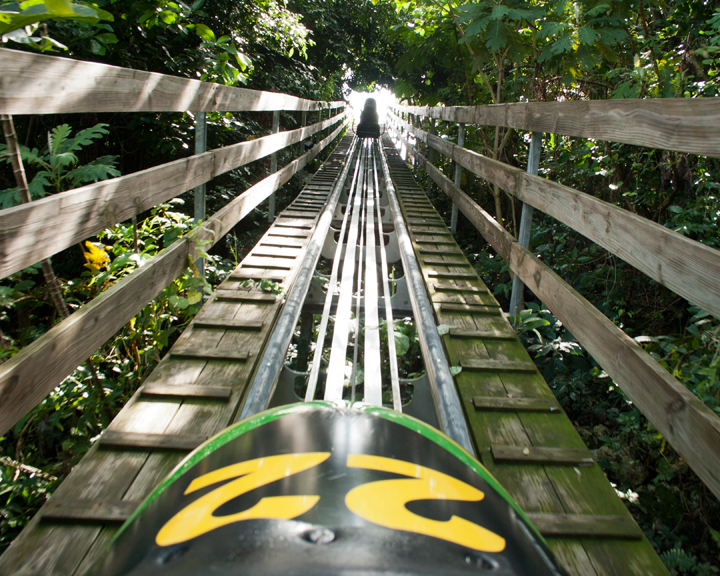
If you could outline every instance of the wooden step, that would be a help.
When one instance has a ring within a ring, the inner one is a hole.
[[[560,404],[553,398],[526,398],[504,397],[491,397],[475,396],[473,399],[473,404],[477,410],[484,410],[510,412],[557,412],[561,410]]]
[[[214,294],[216,299],[221,300],[238,301],[275,303],[279,295],[237,290],[227,290],[217,289]]]
[[[228,387],[220,387],[170,384],[155,383],[151,383],[146,385],[140,390],[142,395],[170,397],[186,397],[227,400],[231,397],[232,389]]]
[[[502,463],[548,465],[587,466],[594,466],[594,461],[586,448],[568,448],[521,446],[491,445],[492,458],[496,464]]]
[[[502,309],[494,305],[476,305],[453,303],[441,303],[440,307],[440,311],[469,313],[481,315],[490,315],[503,316],[503,313]]]
[[[430,265],[441,265],[451,267],[473,267],[470,263],[466,261],[456,262],[451,262],[439,259],[437,258],[427,257],[423,259],[423,264]]]
[[[460,364],[464,369],[480,371],[519,372],[535,373],[538,370],[533,362],[490,359],[464,358],[460,360]]]
[[[459,286],[451,284],[435,283],[431,284],[432,288],[436,291],[450,292],[469,293],[488,293],[488,289],[484,287],[470,286]]]
[[[150,450],[192,451],[208,439],[208,436],[202,435],[180,434],[152,434],[125,432],[119,432],[108,430],[101,437],[99,441],[101,447],[128,448]]]
[[[607,515],[555,514],[539,513],[525,513],[530,521],[544,537],[553,538],[589,538],[642,540],[643,532],[630,516]]]
[[[227,329],[248,330],[256,331],[261,330],[264,324],[262,321],[252,321],[217,318],[197,318],[192,322],[193,327]]]
[[[473,273],[454,272],[434,271],[428,271],[428,276],[432,278],[460,279],[477,280],[478,278],[477,274]],[[486,288],[483,292],[487,292]]]
[[[246,361],[250,355],[247,352],[230,349],[199,347],[176,347],[170,350],[171,355],[178,358],[187,358],[205,360],[219,360],[242,361]]]
[[[499,340],[515,340],[517,337],[516,333],[512,331],[490,330],[470,330],[455,328],[451,328],[448,335],[452,338],[480,339]]]

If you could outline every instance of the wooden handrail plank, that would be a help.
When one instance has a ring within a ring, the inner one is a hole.
[[[664,369],[632,339],[529,251],[523,247],[488,214],[439,170],[420,154],[415,152],[428,174],[452,200],[510,267],[568,329],[606,371],[665,438],[683,457],[713,493],[720,498],[720,418],[682,384]]]
[[[194,230],[190,237],[181,239],[162,251],[143,266],[119,281],[0,366],[0,435],[2,435],[39,402],[84,360],[126,323],[187,267],[188,259],[196,260],[195,247],[199,242],[204,249],[208,249],[260,202],[284,182],[278,175],[282,172],[287,176],[293,169],[297,170],[329,144],[342,126],[307,153],[284,169],[255,185],[215,214],[206,226]]]
[[[345,102],[338,101],[330,102],[306,100],[285,94],[231,87],[190,79],[96,63],[6,49],[0,49],[0,112],[6,114],[44,114],[106,112],[175,111],[179,112],[246,111],[312,111],[345,107]],[[27,70],[34,70],[30,76]]]
[[[100,182],[0,211],[0,277],[4,277],[52,255],[119,222],[123,221],[232,169],[266,156],[342,120],[344,113],[307,127],[276,134],[196,155],[115,179]],[[285,183],[300,164],[293,164],[294,168],[286,168],[272,176],[277,180]],[[318,145],[295,161],[305,158],[304,164],[322,150]],[[274,181],[265,179],[265,187],[274,185]]]
[[[496,105],[446,107],[396,107],[402,111],[442,120],[468,124],[506,127],[529,131],[544,132],[673,150],[716,157],[720,157],[720,135],[715,128],[720,121],[720,98],[657,98],[649,99],[509,103]]]
[[[720,319],[720,251],[690,239],[682,235],[623,209],[571,188],[525,172],[448,142],[394,118],[420,139],[480,177],[500,187],[509,193],[552,216],[624,260],[653,279]],[[424,156],[418,155],[420,165],[425,163]],[[416,154],[415,146],[406,143]]]

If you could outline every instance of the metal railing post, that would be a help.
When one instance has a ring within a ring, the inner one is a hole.
[[[542,143],[542,133],[533,131],[529,151],[527,173],[537,175],[539,167],[539,162]],[[523,247],[528,248],[529,244],[532,218],[533,214],[533,207],[523,202],[522,209],[520,227],[518,237],[518,241]],[[510,301],[509,314],[515,316],[519,313],[519,309],[522,304],[522,299],[524,284],[516,274],[513,279],[513,283]]]
[[[452,208],[450,230],[454,236],[456,233],[458,217],[458,206],[453,202]],[[465,140],[465,124],[461,123],[458,128],[458,146],[463,148]],[[461,180],[462,168],[456,162],[455,169],[454,184],[460,188]]]
[[[195,118],[195,155],[200,154],[205,152],[207,148],[206,112],[197,112]],[[194,220],[196,224],[204,219],[206,215],[206,184],[204,183],[194,188]],[[200,258],[195,263],[200,275],[204,275],[204,259]]]
[[[270,196],[269,200],[268,215],[268,221],[273,222],[275,218],[275,209],[276,197],[274,191]],[[271,134],[276,134],[279,130],[279,119],[280,111],[274,111],[273,116]],[[271,153],[271,159],[270,174],[277,172],[277,152]]]
[[[433,163],[434,159],[434,149],[428,144],[426,147],[426,151],[429,163]],[[429,134],[434,135],[435,133],[435,119],[430,117],[429,122]],[[429,195],[431,191],[431,187],[432,179],[427,175],[427,187],[426,194]]]

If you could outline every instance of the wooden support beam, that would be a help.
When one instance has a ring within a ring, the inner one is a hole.
[[[157,434],[122,432],[107,430],[101,437],[99,441],[101,447],[106,448],[122,448],[144,450],[153,450],[192,451],[206,441],[208,436],[200,435],[178,434]]]
[[[560,412],[561,408],[557,401],[553,398],[541,398],[489,397],[475,396],[473,399],[473,405],[478,410],[483,410],[507,412]]]
[[[594,462],[587,449],[546,447],[491,445],[491,450],[495,463],[527,464],[585,466],[593,466]]]
[[[327,102],[307,100],[284,94],[230,87],[219,84],[103,64],[5,49],[0,49],[0,114],[45,114],[111,112],[169,111],[184,112],[189,110],[200,112],[225,111],[314,111],[346,106],[344,101]],[[28,69],[36,72],[30,78],[27,73]]]

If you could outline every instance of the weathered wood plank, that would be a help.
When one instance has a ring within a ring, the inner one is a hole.
[[[179,77],[59,57],[0,49],[0,111],[5,114],[41,114],[107,112],[172,111],[182,112],[190,110],[200,112],[223,111],[272,111],[277,110],[300,111],[314,111],[345,106],[345,102],[330,102],[306,100],[285,94],[231,87]],[[27,70],[35,70],[37,75],[27,76]]]
[[[502,309],[497,306],[491,305],[477,305],[467,304],[441,303],[440,310],[448,312],[461,312],[477,314],[502,315],[503,313]]]
[[[171,355],[181,358],[189,358],[205,360],[228,360],[243,361],[247,360],[249,356],[248,352],[244,351],[218,348],[198,347],[181,347],[175,346],[170,352]]]
[[[108,430],[99,438],[100,446],[104,448],[113,447],[128,448],[144,450],[169,450],[190,451],[196,448],[205,441],[209,437],[204,435],[182,434],[160,434],[125,432],[121,432],[112,430]]]
[[[498,372],[502,371],[511,372],[526,372],[533,373],[537,371],[535,364],[529,361],[513,361],[489,359],[465,358],[460,361],[461,365],[464,369],[482,371],[491,371]]]
[[[278,296],[274,294],[253,292],[238,290],[229,290],[217,289],[214,294],[216,299],[221,300],[227,300],[243,302],[264,302],[273,303],[277,301]]]
[[[471,293],[488,293],[488,289],[484,287],[470,286],[461,286],[450,284],[438,283],[434,283],[429,286],[436,291],[441,292],[448,292]],[[474,274],[472,279],[478,279]]]
[[[276,134],[196,155],[115,179],[99,182],[0,211],[0,277],[4,277],[52,255],[119,222],[123,221],[232,169],[266,156],[342,120],[345,115],[341,114],[306,128]],[[268,194],[288,180],[312,158],[316,156],[339,131],[338,129],[308,152],[280,171],[263,180],[220,211],[215,217],[221,217],[228,211],[242,211],[244,215],[255,207],[248,204],[256,199],[258,203]],[[205,227],[214,223],[206,222]]]
[[[685,99],[655,98],[651,99],[511,103],[495,105],[447,107],[399,107],[395,109],[437,119],[467,124],[501,126],[529,131],[552,133],[680,151],[716,157],[720,157],[720,136],[711,128],[720,122],[720,101],[716,98]]]
[[[594,515],[560,514],[527,513],[528,517],[544,537],[595,538],[632,539],[642,539],[643,533],[630,516],[608,516]]]
[[[240,330],[261,330],[265,324],[261,321],[253,321],[239,320],[220,318],[195,318],[192,325],[197,328],[237,329]],[[229,278],[232,278],[232,273]]]
[[[431,270],[427,272],[428,277],[433,278],[454,279],[471,280],[475,280],[479,277],[474,273],[453,272],[433,271]],[[452,263],[444,263],[449,266],[452,266]]]
[[[140,502],[113,501],[86,499],[55,499],[42,508],[42,519],[70,520],[99,523],[121,523],[127,520],[137,507]]]
[[[510,446],[493,444],[491,448],[493,458],[496,463],[536,464],[542,464],[574,466],[593,466],[594,462],[587,449],[526,446]]]
[[[559,412],[561,409],[557,401],[553,398],[491,397],[475,396],[473,399],[473,404],[477,410],[489,410],[519,412]]]
[[[444,260],[439,258],[425,257],[421,259],[424,264],[433,265],[441,265],[451,267],[473,267],[470,263],[465,260],[461,262],[451,261]]]
[[[487,340],[499,339],[502,340],[514,340],[518,337],[515,332],[509,329],[478,330],[472,329],[451,328],[448,335],[452,338],[463,338]]]
[[[193,397],[208,398],[222,400],[228,400],[232,392],[231,388],[205,386],[185,385],[154,383],[150,383],[142,387],[141,391],[143,395],[148,396],[189,397]]]
[[[584,193],[507,165],[453,144],[400,121],[420,139],[480,177],[497,185],[505,191],[556,218],[696,305],[720,318],[720,251],[692,240],[658,224]],[[434,181],[440,173],[408,141],[403,140]]]

